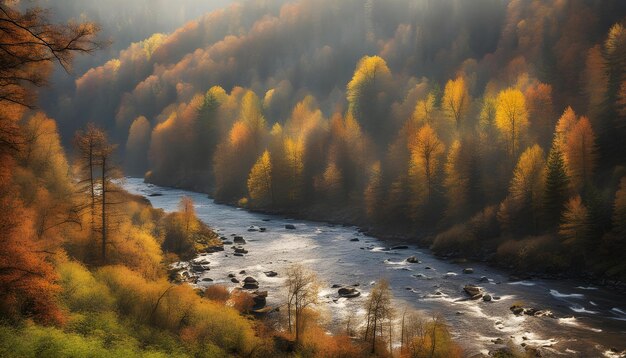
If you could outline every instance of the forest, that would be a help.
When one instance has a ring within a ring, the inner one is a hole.
[[[189,0],[179,15],[133,27],[132,22],[157,16],[137,6],[126,23],[108,27],[116,16],[98,22],[81,15],[81,1],[53,5],[0,0],[0,357],[107,357],[111,356],[278,357],[467,357],[450,324],[435,312],[395,309],[393,292],[385,278],[378,280],[364,299],[360,318],[330,326],[319,303],[322,282],[311,269],[296,263],[285,274],[286,304],[275,318],[262,319],[254,308],[259,294],[215,284],[201,290],[176,275],[171,266],[223,245],[217,232],[197,218],[192,198],[182,197],[176,213],[154,208],[148,199],[124,191],[124,176],[143,177],[147,183],[202,192],[219,202],[250,210],[362,227],[365,232],[383,239],[408,241],[443,257],[484,261],[518,275],[585,279],[623,291],[626,279],[626,4],[622,1],[382,0],[253,0],[204,4],[196,19]],[[536,352],[512,347],[495,356],[531,357]]]
[[[502,263],[518,271],[602,277],[616,283],[625,281],[624,251],[624,175],[626,102],[624,4],[618,1],[539,2],[535,1],[417,2],[344,1],[339,5],[323,1],[302,0],[293,2],[250,2],[207,14],[168,35],[157,34],[120,52],[120,56],[88,71],[76,81],[76,91],[50,111],[56,116],[71,119],[70,134],[88,118],[104,128],[122,146],[124,171],[153,183],[205,191],[218,200],[249,208],[362,225],[381,235],[409,237],[443,255],[464,255]],[[443,20],[448,25],[440,32],[437,27]]]

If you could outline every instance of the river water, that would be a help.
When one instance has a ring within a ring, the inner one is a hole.
[[[149,199],[154,207],[163,209],[167,212],[176,211],[182,195],[193,198],[198,217],[221,235],[232,241],[232,235],[242,235],[248,243],[244,247],[250,252],[243,257],[233,256],[229,245],[225,245],[226,251],[206,255],[201,258],[210,261],[210,270],[203,273],[199,278],[212,278],[212,282],[197,281],[200,286],[220,284],[233,288],[240,285],[231,282],[227,275],[231,273],[241,280],[248,275],[259,280],[260,290],[269,290],[268,305],[281,305],[286,295],[283,288],[285,270],[296,262],[316,272],[322,282],[321,305],[333,322],[339,323],[349,315],[362,315],[362,306],[374,282],[382,277],[388,280],[395,296],[394,306],[399,313],[406,307],[423,310],[427,316],[435,312],[442,314],[451,327],[454,338],[464,347],[468,356],[479,353],[485,354],[498,346],[491,341],[500,338],[521,348],[522,344],[540,348],[542,356],[621,357],[610,349],[626,350],[626,298],[618,293],[576,281],[537,280],[510,282],[507,273],[478,263],[460,265],[436,258],[427,251],[409,244],[409,249],[387,250],[386,243],[359,233],[357,227],[347,227],[249,212],[242,209],[215,203],[204,194],[146,184],[140,178],[126,178],[123,185],[131,193],[142,195]],[[467,284],[475,284],[491,295],[501,297],[496,301],[467,301],[463,288]],[[557,318],[513,315],[508,307],[519,302],[525,307],[550,310]],[[331,289],[332,284],[345,285],[358,285],[361,296],[353,299],[337,298],[337,289]],[[404,260],[410,256],[416,256],[421,263],[409,263]],[[271,270],[278,273],[277,277],[268,277],[263,273]],[[463,269],[470,266],[475,270],[472,274],[464,274]],[[265,232],[247,230],[251,227],[266,228]],[[285,229],[286,224],[294,224],[295,230]],[[487,278],[488,282],[480,282],[483,276]],[[238,274],[245,269],[246,275]]]

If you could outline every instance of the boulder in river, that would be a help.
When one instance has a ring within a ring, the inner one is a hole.
[[[297,228],[292,224],[286,224],[285,227],[285,229],[294,230]]]
[[[263,273],[268,277],[275,277],[279,274],[273,271],[267,271]]]
[[[353,238],[349,240],[352,242],[356,242],[361,241],[357,238]]]
[[[241,270],[239,273],[239,274],[243,274],[241,275],[246,274],[246,271],[245,270]]]
[[[250,232],[254,232],[258,231],[258,229],[251,227],[252,228],[248,228],[247,231]]]
[[[391,247],[392,250],[403,250],[408,249],[410,248],[406,245],[399,245]]]
[[[249,251],[241,247],[236,247],[234,250],[235,253],[243,254],[247,254],[248,252]]]
[[[259,286],[257,280],[249,276],[242,281],[244,282],[243,289],[258,289]]]
[[[490,282],[489,281],[489,280],[486,276],[482,276],[479,280],[479,282],[484,283]]]
[[[477,299],[481,297],[482,297],[482,291],[480,287],[473,285],[465,285],[464,287],[464,291],[473,299]]]
[[[213,280],[213,279],[206,277],[201,279],[203,280],[201,281],[206,282],[212,282]]]
[[[246,244],[246,242],[244,238],[240,236],[235,236],[233,241],[234,241],[235,244]]]
[[[261,232],[266,232],[267,229],[264,227],[260,227],[259,230]]]
[[[258,283],[244,283],[243,288],[244,289],[252,290],[253,289],[258,289],[259,287]]]
[[[411,256],[406,259],[406,261],[409,263],[419,263],[419,261],[416,256]]]
[[[464,270],[463,268],[463,273],[466,274],[472,274],[474,273],[474,269],[472,268],[465,268]]]
[[[514,315],[520,315],[524,313],[524,309],[522,306],[515,304],[511,306],[510,309]]]
[[[233,256],[243,257],[245,255],[242,253],[234,253]]]
[[[341,297],[348,298],[352,298],[360,296],[360,292],[357,289],[353,288],[340,288],[338,291],[339,296]]]
[[[231,278],[231,282],[236,283],[240,283],[240,281],[236,278],[232,277],[234,278]]]
[[[486,294],[482,297],[483,301],[488,302],[490,302],[492,300],[492,296],[488,294]]]

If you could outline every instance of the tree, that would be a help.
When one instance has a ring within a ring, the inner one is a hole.
[[[378,214],[382,212],[380,206],[382,202],[383,188],[381,166],[380,162],[378,161],[371,165],[368,182],[364,195],[365,207],[367,216],[372,219],[376,218]]]
[[[579,121],[573,126],[567,135],[567,143],[565,153],[567,160],[567,165],[572,183],[575,189],[580,189],[592,179],[593,172],[595,165],[596,152],[595,151],[595,135],[589,121],[586,117],[581,117]]]
[[[251,198],[256,204],[260,205],[274,202],[274,198],[272,182],[272,164],[269,151],[265,150],[261,156],[258,159],[252,168],[249,175],[247,184],[249,193]]]
[[[555,130],[555,140],[557,145],[563,150],[567,147],[567,137],[571,130],[576,124],[578,119],[573,109],[569,106],[568,106],[557,122]]]
[[[389,91],[391,90],[391,73],[384,59],[378,56],[365,56],[359,62],[352,78],[347,87],[347,97],[349,106],[348,110],[361,125],[366,132],[374,136],[379,144],[383,144],[389,134],[390,126],[385,121],[390,103]]]
[[[388,282],[385,280],[379,280],[372,289],[368,298],[364,304],[364,308],[366,311],[366,323],[364,337],[364,341],[371,343],[371,353],[375,354],[378,341],[376,338],[384,336],[384,324],[391,324],[394,314],[391,306],[392,294]]]
[[[100,257],[102,264],[106,263],[106,253],[109,215],[114,205],[119,204],[112,201],[110,195],[118,191],[113,181],[121,177],[119,169],[113,162],[113,154],[117,146],[109,144],[106,134],[90,123],[85,131],[80,130],[76,132],[74,139],[75,146],[78,151],[79,184],[83,184],[81,190],[89,196],[90,219],[91,229],[93,237],[99,231],[100,235],[101,249]],[[100,215],[100,226],[96,226],[95,219]],[[96,212],[96,207],[99,203],[100,213]]]
[[[588,211],[580,196],[575,197],[570,199],[566,205],[565,209],[559,229],[559,235],[565,244],[573,248],[575,252],[579,252],[585,254],[584,245],[585,247],[589,231],[589,218]]]
[[[415,144],[411,151],[410,175],[415,182],[420,182],[424,183],[423,189],[419,190],[418,201],[426,204],[430,203],[433,190],[434,183],[437,176],[440,165],[440,157],[444,152],[445,148],[443,143],[440,141],[435,132],[429,125],[424,125],[418,132],[416,137]]]
[[[543,204],[545,218],[546,222],[549,226],[553,226],[559,223],[562,213],[568,198],[568,193],[569,179],[563,153],[560,146],[556,140],[555,140],[549,153],[546,165],[546,174]]]
[[[99,153],[105,148],[106,138],[104,131],[97,127],[92,123],[88,123],[86,130],[79,130],[74,137],[74,146],[78,152],[77,165],[79,170],[78,177],[79,190],[88,194],[90,201],[89,207],[90,209],[90,223],[92,232],[96,231],[95,219],[97,215],[96,210],[96,203],[99,195],[97,192],[97,170],[99,165],[98,158]]]
[[[516,89],[510,88],[500,92],[497,97],[496,110],[496,126],[502,134],[507,144],[509,157],[512,160],[517,157],[517,152],[522,138],[528,126],[528,119],[525,98],[522,92]]]
[[[303,182],[303,177],[302,177],[304,166],[303,160],[304,150],[304,144],[302,140],[294,140],[290,138],[286,138],[284,141],[284,152],[287,165],[287,174],[289,186],[287,190],[288,192],[288,197],[291,202],[295,202],[301,198]]]
[[[108,241],[109,219],[112,214],[112,210],[113,206],[120,203],[113,202],[110,195],[118,191],[112,181],[120,178],[121,174],[118,167],[113,162],[113,154],[117,146],[108,144],[105,136],[105,144],[97,154],[97,160],[100,164],[100,189],[101,221],[101,256],[102,264],[107,264],[107,249]]]
[[[514,170],[510,191],[511,198],[517,203],[519,207],[525,208],[529,211],[532,218],[532,223],[535,229],[537,225],[537,215],[541,207],[544,189],[545,171],[545,164],[543,151],[539,145],[534,145],[523,152]]]
[[[454,216],[462,212],[467,207],[468,201],[469,179],[465,174],[466,174],[462,169],[463,161],[464,157],[462,151],[462,146],[460,140],[455,140],[450,147],[444,169],[445,174],[444,185],[448,202],[447,214],[450,216]]]
[[[89,22],[61,24],[51,24],[46,11],[36,7],[21,11],[16,7],[11,6],[12,1],[1,1],[0,6],[0,20],[1,24],[0,39],[0,102],[4,105],[11,104],[17,104],[24,107],[32,108],[35,101],[33,87],[40,87],[46,85],[52,64],[57,63],[66,70],[70,70],[73,57],[78,53],[92,53],[102,45],[95,41],[95,36],[99,30],[95,24]]]
[[[449,80],[446,84],[442,101],[442,108],[447,117],[455,122],[457,130],[459,130],[462,122],[469,108],[471,102],[465,82],[463,77],[459,76],[454,80]]]
[[[305,311],[318,302],[318,298],[319,286],[316,275],[312,272],[307,270],[302,266],[297,264],[290,267],[287,271],[287,277],[286,284],[288,291],[287,301],[289,330],[291,332],[295,331],[295,336],[296,344],[301,344],[302,335],[306,327],[305,316]]]
[[[412,118],[414,122],[420,125],[427,124],[432,125],[433,119],[433,113],[435,109],[435,97],[433,93],[429,93],[426,98],[418,101],[415,107]]]

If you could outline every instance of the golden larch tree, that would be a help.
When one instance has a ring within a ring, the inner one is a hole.
[[[468,110],[471,101],[465,81],[463,77],[460,76],[453,80],[449,80],[446,84],[442,101],[442,108],[447,117],[455,122],[457,130],[461,127],[462,122]]]
[[[440,156],[445,152],[445,147],[443,143],[438,137],[435,131],[429,125],[425,125],[418,131],[414,147],[412,148],[409,169],[409,176],[413,178],[413,183],[424,183],[418,187],[422,189],[417,191],[417,202],[424,204],[429,203],[432,195],[433,187],[440,165]]]
[[[528,116],[525,98],[521,90],[510,88],[500,92],[497,97],[496,110],[496,124],[507,144],[509,156],[513,160],[516,158],[521,139],[524,136],[528,126]]]
[[[540,146],[536,144],[525,150],[522,154],[515,168],[510,188],[510,194],[513,201],[516,202],[518,207],[525,207],[529,209],[532,217],[533,225],[537,224],[537,216],[541,206],[544,191],[545,179],[545,164],[544,153]]]
[[[269,151],[265,150],[261,155],[253,166],[250,172],[247,183],[250,197],[256,204],[260,205],[273,203],[272,171],[272,166],[271,157]]]
[[[567,140],[565,150],[565,154],[569,176],[572,184],[575,189],[580,189],[585,183],[589,182],[592,178],[596,158],[595,141],[595,135],[589,121],[586,117],[581,117],[579,121],[573,126],[567,135]]]
[[[423,99],[418,101],[414,109],[413,113],[412,118],[415,123],[420,125],[427,124],[432,125],[433,117],[433,113],[435,109],[435,98],[434,94],[430,93]]]

